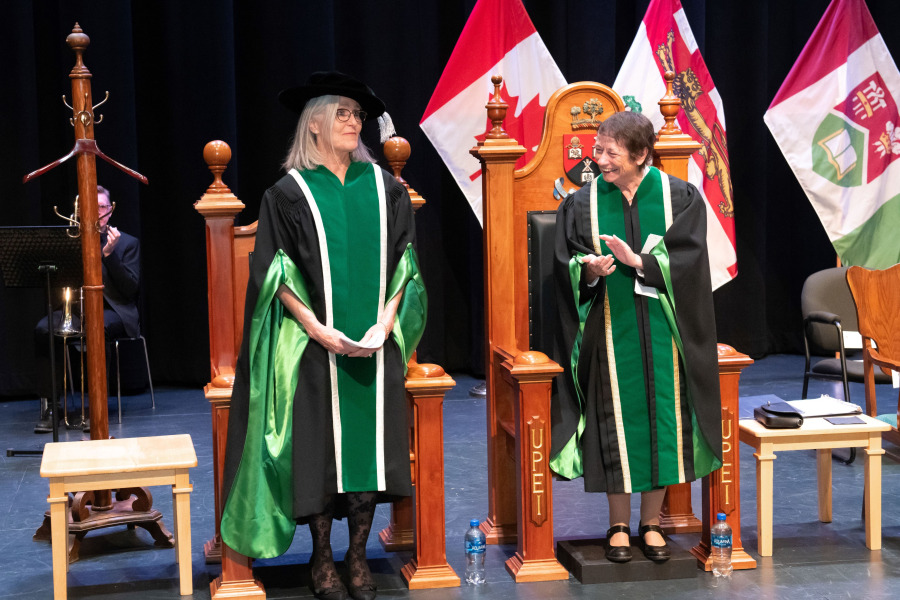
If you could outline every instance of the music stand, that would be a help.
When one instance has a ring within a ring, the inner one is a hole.
[[[0,271],[5,287],[41,288],[45,286],[47,303],[48,329],[48,340],[50,357],[52,409],[51,417],[53,441],[59,441],[58,428],[60,410],[55,376],[54,327],[52,316],[51,277],[55,286],[77,288],[83,286],[83,269],[81,243],[81,237],[70,237],[73,228],[62,226],[33,226],[29,227],[0,227]],[[7,449],[7,456],[24,455],[41,455],[43,450],[19,450]]]

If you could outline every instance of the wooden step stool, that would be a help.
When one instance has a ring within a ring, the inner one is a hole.
[[[41,476],[49,479],[49,489],[54,596],[55,600],[65,600],[67,596],[68,493],[77,491],[132,488],[145,486],[172,485],[174,518],[176,561],[179,565],[180,595],[192,595],[192,576],[190,524],[190,491],[189,468],[197,466],[197,459],[190,435],[180,435],[49,443],[45,445],[40,471]]]

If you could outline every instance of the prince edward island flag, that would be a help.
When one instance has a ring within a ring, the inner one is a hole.
[[[842,263],[877,268],[886,268],[900,261],[900,139],[900,120],[897,103],[900,98],[900,74],[863,0],[833,0],[765,114],[764,120],[816,211]]]

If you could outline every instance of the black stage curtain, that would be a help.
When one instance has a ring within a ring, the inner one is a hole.
[[[118,207],[111,223],[141,239],[143,255],[142,317],[156,383],[200,385],[209,379],[203,221],[192,206],[212,180],[201,157],[204,145],[213,138],[228,141],[234,154],[224,179],[247,206],[239,221],[255,220],[261,195],[277,178],[296,121],[275,99],[279,89],[303,82],[313,70],[338,69],[364,79],[384,99],[400,133],[411,142],[413,154],[404,176],[428,201],[417,217],[421,258],[429,289],[431,312],[419,360],[438,362],[448,369],[483,374],[483,300],[481,230],[468,205],[417,124],[475,2],[471,0],[373,2],[345,0],[243,2],[234,0],[14,1],[3,4],[7,42],[0,124],[5,159],[0,167],[0,226],[57,224],[53,206],[68,214],[77,185],[73,161],[26,185],[21,177],[67,153],[74,137],[60,95],[72,93],[68,76],[75,59],[64,40],[77,20],[92,40],[84,60],[92,72],[95,103],[109,90],[111,99],[97,111],[105,118],[94,130],[99,145],[107,154],[147,175],[151,184],[145,187],[98,161],[99,181],[110,189]],[[762,115],[825,10],[828,0],[736,2],[681,0],[725,107],[735,195],[739,277],[716,293],[718,338],[753,356],[800,350],[799,292],[807,274],[834,265],[835,255],[812,209],[763,123]],[[525,7],[567,80],[613,81],[644,15],[649,0],[524,0]],[[26,394],[34,390],[33,326],[44,312],[42,291],[0,288],[0,395]],[[900,55],[900,4],[893,0],[869,0],[870,9],[894,57]],[[378,146],[371,124],[364,135],[370,146]]]

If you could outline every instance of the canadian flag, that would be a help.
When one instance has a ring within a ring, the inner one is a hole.
[[[724,112],[721,100],[699,50],[679,0],[651,0],[637,34],[613,86],[632,110],[640,111],[652,121],[657,130],[663,126],[664,120],[656,105],[666,92],[664,76],[666,71],[675,71],[674,94],[680,97],[682,108],[677,117],[679,128],[703,146],[692,156],[688,168],[688,179],[707,201],[707,242],[710,260],[712,287],[716,289],[737,275],[733,195],[726,141]]]
[[[510,106],[503,128],[528,150],[516,165],[522,167],[534,154],[541,137],[545,107],[550,95],[567,83],[536,30],[520,0],[478,0],[461,34],[420,122],[421,127],[444,161],[467,199],[480,223],[482,219],[482,189],[480,165],[468,152],[490,128],[484,106],[494,94],[490,76],[499,74],[504,78],[500,96]]]

